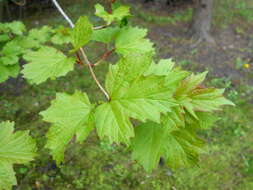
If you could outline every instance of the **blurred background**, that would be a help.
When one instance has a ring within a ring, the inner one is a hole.
[[[58,168],[44,147],[45,142],[45,134],[49,127],[37,113],[48,107],[56,92],[64,92],[73,93],[76,88],[87,92],[92,100],[96,100],[102,97],[87,70],[77,69],[66,76],[53,81],[49,81],[37,86],[28,85],[20,76],[16,79],[10,79],[4,83],[0,84],[0,121],[11,120],[16,122],[17,129],[30,129],[32,136],[36,137],[40,154],[34,162],[25,166],[16,166],[17,176],[19,185],[13,189],[20,190],[136,190],[253,190],[253,184],[253,46],[253,0],[247,0],[121,0],[122,4],[130,5],[132,13],[131,24],[150,29],[148,36],[155,44],[158,58],[173,58],[177,64],[185,69],[197,72],[209,70],[208,79],[205,85],[221,88],[226,88],[226,96],[235,103],[237,107],[227,107],[219,114],[219,119],[213,127],[200,134],[207,142],[207,153],[202,155],[199,167],[172,170],[162,163],[152,174],[147,174],[142,167],[130,159],[130,152],[125,146],[111,146],[106,141],[100,142],[94,132],[82,145],[70,143],[65,156],[65,164]],[[36,27],[62,25],[67,26],[65,21],[54,7],[50,0],[0,0],[0,22],[10,22],[16,20],[24,22],[28,29]],[[94,16],[94,4],[99,3],[108,6],[108,0],[59,0],[59,2],[74,21],[81,15],[88,15],[91,21],[99,24],[100,20]],[[88,54],[92,59],[103,53],[103,47],[98,47],[95,43],[88,46]],[[102,81],[107,71],[107,64],[103,64],[94,70]],[[112,57],[110,61],[116,58]]]

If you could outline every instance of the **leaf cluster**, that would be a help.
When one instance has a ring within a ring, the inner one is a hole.
[[[231,105],[233,104],[222,96],[224,90],[204,87],[202,85],[207,73],[192,74],[177,67],[171,59],[164,59],[155,64],[154,58],[155,52],[152,42],[146,38],[147,30],[129,25],[121,25],[121,21],[130,16],[129,8],[124,6],[118,6],[109,14],[100,4],[96,4],[96,15],[106,22],[106,28],[96,29],[86,16],[80,17],[70,35],[73,48],[67,56],[52,47],[43,47],[23,57],[30,63],[24,66],[23,75],[32,83],[39,84],[47,80],[64,75],[73,69],[75,57],[71,54],[76,52],[86,44],[93,41],[105,44],[117,54],[120,59],[114,64],[110,64],[105,81],[105,88],[111,99],[107,101],[91,104],[86,93],[77,91],[73,94],[58,93],[49,108],[41,113],[44,121],[51,123],[51,127],[47,135],[48,140],[46,146],[58,164],[64,161],[64,153],[66,145],[75,137],[77,142],[82,143],[90,132],[95,128],[100,139],[107,139],[110,143],[123,144],[131,147],[133,151],[132,158],[140,162],[147,171],[151,171],[156,168],[161,157],[165,159],[169,166],[173,168],[197,164],[199,154],[205,142],[197,136],[197,131],[208,127],[217,119],[212,115],[213,111],[219,110],[221,105]]]
[[[114,52],[119,56],[115,64],[110,64],[105,80],[105,90],[109,97],[107,101],[90,102],[87,94],[78,90],[73,94],[57,93],[49,108],[40,113],[44,121],[50,123],[50,128],[47,134],[47,141],[46,146],[59,167],[64,160],[64,154],[66,147],[74,137],[76,142],[81,143],[87,138],[91,131],[95,130],[101,140],[106,139],[112,144],[123,144],[132,150],[132,159],[137,161],[144,167],[146,171],[150,172],[158,166],[159,160],[163,157],[166,163],[172,168],[194,165],[198,164],[199,154],[203,152],[204,141],[197,134],[198,130],[206,129],[218,119],[212,114],[224,105],[233,105],[232,102],[223,97],[224,89],[207,88],[203,85],[207,72],[194,74],[177,67],[172,59],[163,59],[157,62],[155,60],[155,50],[151,41],[146,38],[148,30],[141,28],[121,23],[130,17],[129,7],[118,5],[114,5],[111,13],[107,12],[101,5],[97,4],[95,14],[105,22],[105,27],[95,28],[87,16],[81,16],[72,30],[61,27],[55,29],[45,26],[40,29],[33,29],[29,31],[25,38],[21,36],[25,31],[24,25],[16,23],[10,26],[0,25],[0,32],[4,31],[3,35],[8,34],[8,39],[1,51],[5,58],[11,57],[9,61],[0,60],[0,66],[8,67],[17,64],[19,54],[28,62],[21,71],[24,77],[32,84],[40,84],[48,80],[52,80],[65,75],[74,69],[74,64],[78,61],[86,61],[94,78],[95,74],[82,47],[91,42],[96,42],[107,45],[109,52]],[[12,134],[13,126],[9,123],[4,123],[1,127],[0,134],[5,137],[0,139],[0,177],[4,183],[0,181],[0,188],[7,189],[16,183],[13,176],[12,163],[23,163],[22,157],[27,161],[32,159],[34,144],[24,139],[30,139],[26,134],[21,139]],[[22,148],[29,152],[23,157],[15,154],[16,146],[20,139],[25,144]],[[68,53],[60,52],[58,44],[72,43]],[[17,156],[9,163],[5,159],[10,153]],[[17,140],[12,143],[6,149],[6,142],[12,142],[12,137]],[[17,36],[8,42],[11,35]],[[79,56],[83,54],[83,60]],[[14,151],[8,152],[9,148]]]
[[[62,45],[70,42],[69,29],[62,26],[55,28],[54,29],[48,26],[43,26],[42,28],[38,28],[32,29],[28,31],[23,23],[19,21],[15,21],[10,23],[0,23],[0,83],[6,81],[9,77],[13,77],[13,78],[17,77],[20,71],[20,61],[25,55],[30,53],[31,50],[37,50],[46,44],[51,44]]]

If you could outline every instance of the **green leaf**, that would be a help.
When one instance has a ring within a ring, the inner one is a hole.
[[[20,71],[20,65],[18,64],[9,66],[5,67],[7,68],[9,72],[9,76],[15,78],[17,77]]]
[[[0,162],[0,190],[11,190],[12,188],[12,186],[17,185],[17,181],[15,175],[15,173],[13,169],[12,164],[11,164],[7,162]]]
[[[35,40],[41,43],[45,43],[49,41],[50,41],[52,35],[52,31],[53,32],[51,27],[47,26],[43,26],[43,27],[38,29],[36,28],[29,31],[28,38]]]
[[[213,113],[205,112],[196,112],[196,115],[198,119],[196,119],[191,115],[186,113],[185,115],[185,119],[188,126],[192,129],[207,129],[211,127],[219,118],[215,115]]]
[[[176,89],[181,81],[186,78],[189,74],[187,71],[184,71],[179,68],[173,68],[175,64],[172,60],[173,59],[161,59],[158,64],[156,64],[153,62],[145,74],[145,76],[151,75],[164,76],[166,77],[166,85],[170,86],[172,88]]]
[[[64,152],[66,147],[75,134],[78,142],[82,142],[93,128],[93,124],[92,107],[86,94],[79,91],[76,91],[73,95],[69,95],[64,93],[58,93],[55,100],[53,100],[51,106],[46,110],[40,113],[43,117],[43,120],[51,123],[52,125],[49,130],[47,134],[47,141],[46,148],[49,148],[53,157],[56,161],[58,165],[64,161]]]
[[[135,137],[132,142],[133,151],[132,158],[138,161],[142,164],[146,171],[151,172],[158,164],[161,157],[164,157],[169,167],[174,168],[183,167],[195,164],[197,164],[198,160],[198,154],[202,151],[203,141],[197,137],[193,134],[184,129],[176,130],[165,124],[160,124],[149,122],[138,126],[135,129]]]
[[[193,106],[195,110],[203,111],[205,112],[209,112],[213,111],[220,110],[220,106],[225,105],[235,105],[230,101],[223,97],[224,89],[206,88],[204,89],[197,89],[193,90],[189,96],[191,99],[191,103]]]
[[[73,30],[72,35],[72,43],[74,47],[74,50],[72,51],[76,51],[77,50],[89,42],[91,39],[93,31],[93,27],[91,23],[89,21],[88,17],[84,16],[83,16],[79,18]]]
[[[111,99],[109,103],[106,103],[99,106],[95,115],[96,126],[100,137],[107,136],[111,142],[117,142],[115,143],[123,142],[128,144],[129,138],[133,136],[132,130],[132,126],[129,121],[129,118],[133,118],[142,121],[151,120],[159,123],[161,113],[169,112],[171,107],[175,105],[174,101],[172,98],[172,89],[164,85],[165,81],[165,77],[161,76],[151,76],[145,77],[143,75],[150,65],[152,60],[152,54],[132,54],[122,58],[117,65],[111,66],[108,74],[106,78],[106,88],[109,93]],[[108,124],[113,121],[113,126]],[[106,117],[102,114],[106,112]]]
[[[199,154],[204,152],[205,151],[201,148],[204,146],[204,141],[199,138],[194,134],[191,133],[185,129],[180,129],[182,130],[176,130],[169,133],[169,134],[165,139],[165,141],[163,149],[164,154],[163,154],[169,167],[173,168],[186,167],[194,165],[197,165],[199,160]]]
[[[23,48],[20,47],[16,40],[12,40],[4,45],[0,53],[3,55],[0,58],[0,62],[5,65],[13,65],[18,63],[19,61],[19,54],[20,56],[23,52]]]
[[[20,70],[20,66],[18,64],[14,65],[4,66],[6,65],[1,65],[1,62],[0,65],[0,83],[6,81],[9,77],[13,77],[14,78],[18,76]]]
[[[96,10],[95,15],[103,19],[108,25],[112,23],[114,21],[120,21],[125,17],[130,16],[129,7],[127,6],[120,6],[114,9],[113,9],[111,14],[106,11],[105,10],[103,6],[99,4],[96,4],[95,7]]]
[[[9,71],[6,67],[6,66],[0,64],[0,83],[4,82],[5,81],[9,78]]]
[[[68,72],[73,70],[75,62],[75,58],[70,58],[66,57],[63,53],[51,47],[44,46],[37,51],[29,52],[28,53],[24,55],[24,59],[29,62],[29,63],[25,65],[23,70],[21,71],[26,79],[27,79],[32,83],[39,84],[45,81],[50,78],[53,79],[56,77],[65,76]]]
[[[7,55],[18,55],[22,54],[22,49],[15,41],[11,41],[7,43],[6,43],[1,51],[2,54]]]
[[[9,35],[5,34],[0,34],[0,42],[4,42],[9,41],[10,38]]]
[[[156,168],[162,155],[162,148],[165,140],[166,132],[167,132],[166,128],[159,125],[160,124],[152,123],[145,123],[135,128],[135,135],[136,135],[132,142],[133,149],[132,158],[132,159],[137,160],[144,167],[147,172],[151,172],[154,168]]]
[[[116,101],[113,101],[109,103],[105,103],[97,107],[95,114],[95,122],[97,130],[97,132],[100,138],[108,137],[110,143],[117,142],[115,143],[123,142],[127,144],[129,144],[129,139],[134,136],[134,131],[133,126],[130,121],[127,115],[121,105]]]
[[[29,136],[29,132],[27,131],[22,131],[14,132],[14,123],[12,122],[7,121],[5,122],[0,123],[0,190],[11,190],[12,186],[17,184],[15,176],[15,172],[13,170],[13,164],[25,164],[32,160],[36,154],[36,145],[34,140]]]
[[[114,8],[112,12],[113,15],[115,20],[117,21],[121,21],[124,17],[130,16],[130,7],[128,6],[119,6],[115,8]]]
[[[183,81],[179,87],[178,87],[176,92],[175,95],[176,96],[180,96],[186,94],[190,92],[194,89],[204,81],[208,72],[207,71],[200,74],[196,75],[193,74]]]
[[[117,36],[116,41],[115,39],[116,52],[122,55],[127,55],[131,53],[139,53],[154,52],[153,43],[151,43],[148,39],[144,39],[144,38],[147,34],[147,30],[136,27],[125,27],[123,28],[122,28]]]
[[[209,88],[205,88],[199,85],[204,81],[207,72],[204,72],[204,73],[196,75],[192,75],[181,82],[180,86],[177,89],[174,95],[175,98],[179,103],[181,105],[196,119],[198,119],[198,117],[195,112],[197,111],[208,112],[219,110],[222,105],[234,105],[232,102],[223,97],[223,94],[224,90],[222,89]]]
[[[61,26],[54,30],[55,33],[51,40],[52,42],[53,43],[59,45],[70,43],[71,43],[72,38],[71,37],[70,29],[68,28],[66,28],[62,26]]]
[[[157,64],[153,62],[152,63],[149,68],[145,74],[146,75],[150,75],[165,76],[169,74],[173,68],[175,64],[172,59],[161,59],[158,64]]]
[[[92,37],[92,40],[99,42],[105,43],[109,43],[113,41],[113,39],[114,41],[117,35],[120,30],[118,27],[110,27],[106,28],[97,30],[94,30]]]
[[[15,22],[7,23],[6,26],[13,34],[19,35],[22,35],[26,30],[25,26],[22,22],[18,21],[13,21]]]

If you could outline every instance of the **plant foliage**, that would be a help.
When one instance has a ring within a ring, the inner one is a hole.
[[[42,51],[46,49],[45,45],[51,44],[62,45],[68,43],[70,43],[71,39],[69,33],[70,35],[70,30],[62,26],[56,27],[54,29],[48,26],[44,26],[38,29],[36,28],[28,31],[23,23],[18,21],[16,21],[9,23],[0,23],[0,83],[5,81],[10,77],[16,78],[20,72],[20,65],[19,63],[22,58],[26,57],[26,55],[31,53],[30,51],[38,50]],[[35,79],[31,75],[33,74],[30,74],[31,82],[34,83],[39,83],[41,82]],[[60,73],[55,73],[55,75],[60,76]],[[52,54],[58,50],[52,50]],[[29,69],[25,73],[29,73]],[[41,64],[41,67],[44,67],[43,64]],[[59,55],[61,53],[56,53]]]
[[[29,135],[29,131],[22,131],[14,132],[14,123],[12,122],[7,121],[5,122],[0,123],[0,190],[10,190],[13,185],[17,185],[16,179],[15,177],[15,173],[13,169],[13,164],[25,164],[32,160],[36,154],[36,146],[35,142]]]
[[[163,59],[156,63],[155,58],[155,50],[151,41],[146,38],[147,30],[142,28],[132,26],[123,21],[130,17],[129,7],[118,5],[114,5],[111,13],[107,12],[102,5],[97,4],[95,14],[105,22],[105,27],[96,29],[86,16],[81,16],[73,29],[67,29],[58,34],[54,31],[62,31],[63,27],[55,30],[46,26],[41,29],[34,29],[29,32],[26,38],[20,36],[6,43],[1,51],[6,57],[5,61],[1,60],[1,66],[8,69],[17,63],[19,55],[23,55],[24,59],[28,62],[21,71],[24,77],[32,84],[39,84],[49,79],[53,80],[66,74],[74,69],[75,62],[80,62],[88,64],[92,76],[101,90],[106,96],[108,100],[91,103],[86,93],[77,90],[74,94],[58,93],[48,109],[40,113],[44,121],[50,123],[50,128],[47,134],[47,141],[46,145],[58,166],[64,161],[64,154],[66,147],[74,136],[77,142],[82,143],[92,130],[96,129],[98,136],[102,139],[107,139],[110,143],[123,144],[132,148],[132,158],[140,163],[149,172],[156,168],[162,156],[171,168],[175,168],[197,164],[199,153],[203,152],[204,141],[197,134],[198,130],[208,128],[216,119],[213,115],[214,111],[220,110],[222,105],[233,105],[232,102],[223,97],[224,89],[207,88],[202,85],[208,72],[193,74],[180,68],[170,59]],[[118,57],[116,64],[110,64],[106,77],[104,89],[97,79],[90,63],[82,47],[90,42],[97,42],[106,44]],[[4,25],[0,28],[17,35],[21,35],[25,30],[24,26],[16,23],[10,27]],[[53,44],[57,45],[71,42],[72,46],[66,55],[58,49]],[[16,158],[11,163],[23,163],[22,159]],[[0,137],[0,162],[1,160],[1,146],[5,145]],[[27,144],[29,151],[34,149],[33,143]],[[13,172],[8,164],[8,172],[4,174],[11,175]],[[15,183],[12,178],[12,182],[2,187],[6,188]],[[29,50],[20,45],[22,40]],[[30,156],[24,160],[31,160]],[[8,38],[2,35],[2,39]],[[0,135],[5,132],[0,131]]]

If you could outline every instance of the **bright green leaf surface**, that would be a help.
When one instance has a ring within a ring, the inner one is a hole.
[[[45,81],[50,78],[60,77],[65,75],[74,68],[75,60],[74,58],[68,58],[61,52],[51,47],[47,47],[45,46],[43,47],[37,51],[27,53],[24,57],[25,60],[29,63],[25,65],[23,71],[22,69],[22,74],[23,72],[25,78],[27,79],[32,83],[39,84]]]
[[[19,21],[13,21],[15,22],[7,23],[6,26],[10,31],[11,32],[14,34],[18,35],[22,35],[24,31],[25,32],[26,30],[25,25],[23,23]]]
[[[118,27],[107,27],[109,28],[99,29],[101,30],[96,30],[94,31],[92,36],[92,40],[99,42],[105,43],[109,43],[114,40],[115,40],[115,39],[117,35],[120,30]]]
[[[41,43],[44,43],[50,41],[51,35],[52,37],[52,32],[53,32],[51,27],[47,26],[44,26],[38,29],[36,28],[29,31],[28,38],[38,41]]]
[[[93,128],[93,118],[91,110],[92,106],[89,101],[87,95],[76,90],[75,94],[71,95],[66,94],[62,93],[57,93],[56,98],[48,109],[40,113],[43,117],[43,120],[52,123],[52,125],[49,130],[47,134],[47,142],[46,147],[49,148],[53,157],[56,161],[58,165],[59,164],[64,161],[64,152],[67,145],[73,137],[75,135],[77,135],[77,141],[82,142]]]
[[[95,15],[103,19],[107,24],[111,24],[114,21],[120,21],[125,17],[130,15],[129,8],[128,6],[120,6],[114,9],[113,10],[111,14],[106,11],[105,10],[103,6],[99,4],[96,4],[95,7],[96,10]]]
[[[75,26],[72,33],[72,42],[74,47],[74,51],[78,50],[80,48],[89,42],[91,39],[93,31],[93,27],[91,23],[89,21],[88,17],[84,16],[83,16],[81,17],[80,17]]]
[[[116,52],[123,55],[127,55],[134,52],[137,53],[141,53],[154,52],[153,43],[148,40],[143,38],[147,35],[147,30],[136,27],[124,27],[126,28],[122,28],[117,36],[115,43],[116,48]]]
[[[130,125],[129,118],[133,118],[142,121],[151,120],[160,123],[160,114],[163,113],[169,112],[171,107],[175,105],[175,104],[172,98],[172,89],[165,85],[165,77],[161,76],[143,76],[151,64],[152,58],[152,54],[132,54],[121,59],[118,64],[110,67],[109,72],[106,78],[106,88],[109,93],[111,98],[110,102],[99,106],[95,115],[96,126],[101,137],[107,136],[111,142],[124,142],[128,144],[129,138],[133,136],[132,129],[132,125]],[[113,126],[108,124],[113,121]],[[128,132],[123,133],[124,129]],[[102,113],[107,113],[106,116]]]
[[[200,85],[204,80],[207,73],[208,72],[206,72],[196,75],[192,75],[181,82],[180,86],[177,89],[174,96],[176,98],[180,105],[184,106],[184,107],[191,115],[197,119],[198,119],[197,115],[196,115],[195,111],[212,112],[212,111],[219,110],[222,105],[234,105],[232,102],[223,97],[224,90],[222,89],[208,88],[201,87]]]
[[[135,130],[135,137],[132,142],[133,150],[132,158],[140,162],[147,171],[150,172],[157,166],[161,157],[163,157],[168,165],[172,168],[177,168],[183,166],[188,166],[193,164],[197,164],[198,159],[198,155],[201,151],[201,147],[203,146],[203,141],[184,129],[179,130],[175,130],[166,125],[160,125],[155,123],[149,122],[136,127]]]
[[[164,137],[165,139],[166,131],[167,133],[166,128],[154,123],[146,123],[136,127],[135,132],[136,137],[134,138],[132,143],[133,145],[133,151],[132,158],[139,161],[148,172],[150,172],[158,165],[160,158],[162,154],[162,147],[165,142]]]
[[[6,67],[6,66],[0,64],[0,83],[3,82],[7,80],[9,76],[9,72],[7,68]]]
[[[18,76],[20,70],[20,66],[18,64],[14,65],[7,66],[3,65],[2,66],[0,62],[0,83],[5,81],[10,77],[15,77],[13,78],[17,77],[17,74]]]
[[[123,142],[127,144],[129,144],[129,138],[134,136],[134,132],[133,127],[126,113],[125,112],[123,107],[116,101],[113,101],[109,103],[105,103],[99,106],[96,110],[95,115],[95,119],[97,131],[100,138],[108,137],[110,143],[117,142],[115,143]]]
[[[33,159],[35,155],[36,149],[36,145],[34,140],[29,136],[29,132],[27,131],[22,131],[14,132],[14,123],[10,122],[6,121],[8,122],[4,122],[0,123],[0,190],[10,190],[12,186],[17,184],[14,171],[13,170],[12,165],[15,164],[23,164],[27,163]]]

